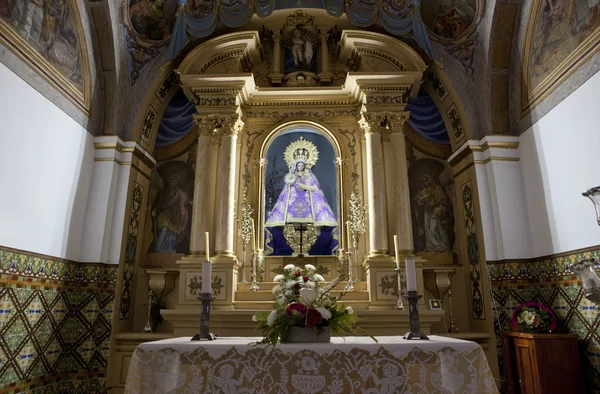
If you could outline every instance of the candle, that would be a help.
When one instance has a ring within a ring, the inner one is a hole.
[[[211,293],[211,287],[212,267],[210,261],[206,261],[202,263],[202,293]]]
[[[352,244],[351,241],[351,232],[350,221],[348,221],[346,222],[347,238],[347,246],[348,252],[350,249]]]
[[[408,291],[417,291],[416,274],[415,262],[414,258],[410,257],[408,257],[405,261],[406,270],[407,290]]]
[[[255,232],[254,221],[251,217],[251,231],[252,247],[252,251],[256,250],[256,245]]]
[[[394,235],[393,237],[394,241],[395,259],[397,267],[397,269],[400,269],[400,259],[399,254],[398,239],[397,235]]]
[[[206,261],[210,261],[209,244],[209,233],[207,232],[205,232],[205,247],[206,257]]]

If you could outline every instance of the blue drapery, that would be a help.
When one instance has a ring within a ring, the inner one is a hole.
[[[421,90],[417,97],[410,99],[405,111],[410,111],[409,124],[418,134],[430,141],[438,144],[449,145],[450,142],[446,127],[442,116],[434,102],[425,90]],[[180,89],[174,96],[165,110],[164,114],[159,126],[156,142],[156,147],[162,147],[173,143],[187,135],[194,125],[193,115],[197,112],[193,103],[188,100]]]
[[[276,9],[309,8],[325,9],[331,16],[340,17],[343,13],[347,14],[350,21],[356,26],[367,27],[379,22],[389,33],[396,35],[411,35],[420,47],[433,59],[433,52],[426,28],[420,16],[420,10],[421,0],[413,0],[412,6],[403,4],[398,9],[392,0],[372,0],[368,2],[347,2],[343,0],[252,0],[227,0],[204,2],[199,8],[187,13],[187,0],[178,0],[180,5],[169,48],[167,60],[171,60],[184,48],[189,36],[196,38],[204,38],[213,33],[219,20],[229,28],[237,28],[248,23],[255,13],[260,17],[267,17]]]
[[[443,118],[436,105],[426,91],[421,90],[417,97],[411,99],[406,107],[406,111],[410,111],[410,116],[408,122],[411,127],[420,135],[430,141],[438,144],[449,145],[450,142],[446,127],[444,123]]]
[[[174,96],[165,110],[159,126],[155,146],[162,147],[173,143],[187,135],[194,125],[193,115],[198,113],[193,103],[191,103],[180,89]]]

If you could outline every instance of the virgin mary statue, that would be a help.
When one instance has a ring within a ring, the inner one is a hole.
[[[291,143],[286,149],[284,155],[289,171],[284,180],[284,186],[265,223],[267,247],[268,254],[284,255],[306,252],[311,255],[318,255],[333,254],[338,244],[336,237],[338,222],[323,192],[317,179],[311,170],[318,158],[318,150],[314,144],[301,137],[296,141]]]

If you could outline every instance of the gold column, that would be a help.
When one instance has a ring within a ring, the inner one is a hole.
[[[396,232],[398,239],[399,247],[403,253],[412,253],[414,248],[412,227],[411,208],[406,150],[406,145],[405,136],[403,130],[405,122],[409,119],[410,112],[393,113],[388,116],[388,124],[390,127],[390,140],[394,149],[395,167],[395,180]]]
[[[325,28],[321,28],[319,34],[321,50],[321,71],[318,75],[322,83],[326,84],[331,82],[331,80],[333,73],[329,71],[329,66],[328,45],[327,43],[328,35],[326,32]]]
[[[193,255],[204,255],[206,249],[204,233],[210,231],[209,226],[208,206],[209,204],[209,191],[214,189],[209,187],[210,175],[208,170],[209,164],[211,144],[216,125],[214,120],[205,116],[200,116],[196,115],[194,119],[199,128],[199,132],[195,172],[195,177],[193,207],[190,246],[190,253]]]
[[[362,128],[366,138],[368,199],[369,221],[369,245],[370,247],[369,256],[386,255],[389,253],[387,228],[388,228],[383,155],[382,149],[381,124],[385,117],[377,114],[368,113],[364,112],[359,122],[359,126]]]
[[[235,220],[234,216],[235,208],[235,168],[237,152],[237,135],[243,129],[244,123],[239,116],[236,114],[220,118],[221,149],[219,159],[219,175],[217,211],[216,234],[215,253],[219,255],[234,256],[234,230]]]

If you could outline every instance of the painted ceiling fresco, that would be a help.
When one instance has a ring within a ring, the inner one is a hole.
[[[451,54],[459,66],[472,81],[474,72],[473,61],[478,36],[477,28],[481,19],[484,0],[361,0],[350,2],[339,0],[225,0],[217,2],[212,0],[125,0],[124,8],[130,77],[132,86],[149,62],[161,54],[168,47],[167,60],[173,58],[189,40],[209,37],[220,24],[234,29],[248,23],[254,14],[266,18],[275,10],[304,8],[323,9],[336,18],[345,14],[356,27],[376,26],[384,29],[391,35],[414,41],[433,58],[430,39],[439,43],[444,50]]]
[[[85,67],[87,60],[82,49],[86,45],[82,40],[82,31],[80,23],[80,17],[74,0],[34,0],[28,1],[0,0],[0,41],[70,99],[80,106],[86,107],[84,91],[84,77],[86,73]]]
[[[528,112],[540,101],[544,99],[550,92],[570,75],[569,70],[574,70],[597,51],[600,33],[600,4],[594,0],[534,0],[532,3],[525,52],[525,60],[523,95],[523,111]]]

